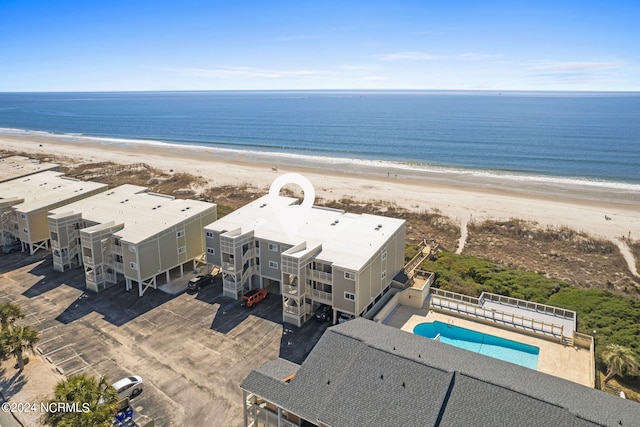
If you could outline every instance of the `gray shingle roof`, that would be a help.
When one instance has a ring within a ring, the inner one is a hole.
[[[280,380],[287,366],[280,364],[277,369],[268,364],[251,372],[240,387],[266,399],[311,422],[322,421],[332,426],[392,425],[413,426],[517,425],[522,426],[558,425],[579,427],[599,425],[624,426],[640,425],[640,405],[558,378],[519,366],[436,342],[393,328],[360,318],[328,329],[288,385]],[[291,364],[291,372],[299,365]]]

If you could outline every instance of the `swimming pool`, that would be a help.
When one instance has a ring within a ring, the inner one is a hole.
[[[440,335],[439,341],[451,345],[471,351],[520,365],[535,370],[538,362],[539,348],[537,347],[459,327],[436,321],[434,322],[422,323],[415,326],[413,332],[418,335],[428,338],[433,339]]]

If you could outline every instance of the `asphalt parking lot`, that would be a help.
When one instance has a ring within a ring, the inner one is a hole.
[[[220,278],[195,294],[182,293],[171,295],[151,288],[140,298],[135,291],[126,292],[123,284],[112,287],[99,294],[85,292],[82,268],[61,273],[54,271],[50,254],[41,251],[32,256],[21,253],[0,256],[0,301],[11,301],[20,305],[26,314],[25,321],[40,330],[39,352],[65,376],[82,373],[98,376],[104,375],[112,381],[131,375],[141,375],[145,383],[145,391],[131,402],[138,413],[154,418],[157,426],[242,426],[242,399],[239,384],[253,368],[279,356],[300,364],[329,325],[313,319],[301,328],[282,324],[280,295],[272,295],[254,308],[241,307],[239,302],[222,295]]]

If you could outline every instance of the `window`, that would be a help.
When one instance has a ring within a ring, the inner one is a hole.
[[[131,262],[130,265],[131,268],[135,270],[137,270],[137,263],[133,262]]]
[[[184,230],[180,230],[182,231],[177,231],[176,236],[178,238],[180,238],[184,236]]]
[[[25,214],[21,214],[21,218],[24,219],[26,219],[26,215]]]
[[[133,253],[137,252],[137,250],[135,246],[131,245],[129,245],[129,251],[131,252],[135,252]]]
[[[184,246],[178,248],[178,254],[182,254],[186,252],[186,247]]]
[[[384,270],[381,275],[381,279],[384,280],[386,278],[387,272],[388,271]]]
[[[356,274],[352,272],[344,272],[344,278],[350,280],[356,280]]]
[[[29,234],[29,230],[26,228],[24,228],[23,231],[25,234]]]
[[[273,269],[278,269],[278,263],[273,261],[269,261],[269,267]]]
[[[355,294],[353,293],[348,292],[344,292],[344,298],[347,300],[355,301]]]
[[[383,261],[385,261],[387,257],[387,252],[386,250],[382,252],[381,259]]]
[[[206,237],[209,238],[213,238],[214,236],[213,232],[211,232],[207,231],[206,233]]]
[[[215,249],[213,248],[207,248],[207,253],[213,255],[215,255]]]
[[[268,245],[268,249],[271,251],[278,252],[278,246],[277,244],[269,243]]]

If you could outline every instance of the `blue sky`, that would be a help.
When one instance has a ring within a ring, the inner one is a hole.
[[[286,89],[444,89],[477,90],[640,90],[640,1],[517,1],[404,1],[277,1],[161,1],[64,1],[0,0],[0,91],[223,90]]]

